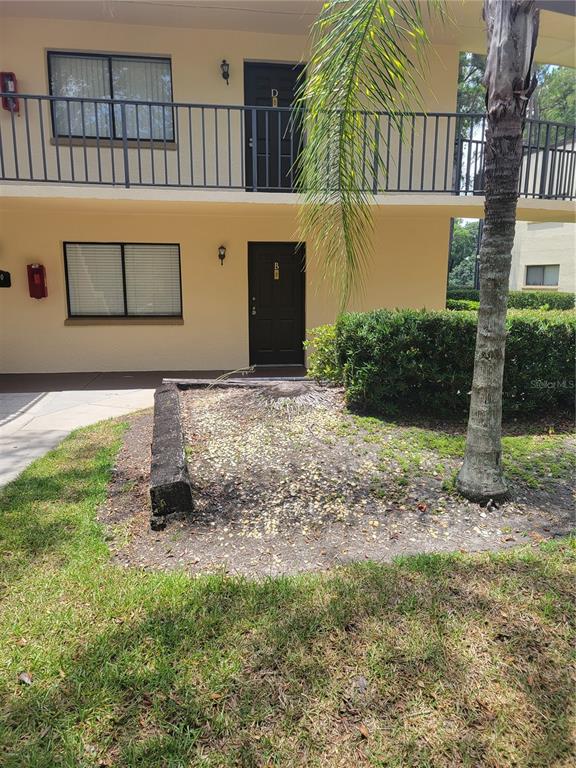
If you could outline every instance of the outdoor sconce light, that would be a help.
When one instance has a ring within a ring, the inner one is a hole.
[[[220,66],[222,77],[226,82],[227,85],[229,85],[230,71],[230,66],[228,62],[224,59],[223,59]]]
[[[221,265],[222,267],[226,256],[226,247],[222,245],[221,244],[218,248],[218,258],[220,259]]]

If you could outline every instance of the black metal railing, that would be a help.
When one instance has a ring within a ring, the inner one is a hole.
[[[17,182],[262,191],[292,191],[296,186],[299,154],[305,137],[296,111],[286,108],[132,101],[29,95],[2,94],[13,108],[0,113],[0,181]],[[364,149],[357,175],[363,188],[374,193],[446,193],[460,195],[483,195],[485,115],[446,112],[398,114],[362,112],[357,123]],[[576,127],[557,123],[527,120],[524,137],[524,157],[518,193],[523,197],[573,200],[576,196]]]

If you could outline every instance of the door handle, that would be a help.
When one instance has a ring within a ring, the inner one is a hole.
[[[253,148],[253,138],[251,137],[249,137],[248,142],[248,146],[251,148]]]

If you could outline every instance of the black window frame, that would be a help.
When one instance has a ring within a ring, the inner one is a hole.
[[[67,310],[67,319],[119,319],[145,318],[154,319],[183,319],[183,313],[181,262],[181,252],[180,243],[154,242],[82,241],[63,241],[64,267],[66,288]],[[124,307],[124,314],[72,314],[71,310],[67,247],[68,245],[117,246],[121,248],[122,282]],[[179,288],[180,314],[135,314],[127,312],[127,292],[125,258],[125,246],[163,246],[176,247],[178,251],[178,266]]]
[[[83,51],[82,52],[55,50],[48,50],[47,55],[48,87],[50,96],[58,100],[58,95],[52,92],[52,67],[51,60],[53,56],[76,58],[80,57],[107,60],[108,64],[108,73],[111,101],[120,104],[126,101],[133,102],[138,102],[138,100],[118,100],[114,98],[112,71],[112,60],[119,59],[158,61],[167,62],[169,66],[170,76],[170,102],[173,103],[173,84],[172,61],[171,57],[154,55],[120,54],[95,53]],[[176,129],[174,117],[174,108],[164,107],[165,111],[170,109],[172,115],[173,137],[169,138],[126,137],[126,141],[133,142],[151,141],[169,144],[176,144]],[[83,136],[82,134],[58,133],[56,129],[55,110],[55,101],[51,101],[51,119],[52,135],[54,139],[90,139],[94,137]],[[117,131],[115,111],[112,105],[110,119],[112,130],[111,136],[98,136],[100,141],[123,141],[124,137]],[[149,103],[143,100],[142,104]]]

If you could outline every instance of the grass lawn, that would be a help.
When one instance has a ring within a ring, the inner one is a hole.
[[[103,533],[94,520],[125,425],[108,422],[77,432],[0,493],[1,580],[0,613],[0,763],[7,768],[146,766],[210,768],[319,766],[436,767],[573,766],[574,686],[572,676],[576,548],[567,540],[490,555],[417,556],[383,566],[367,562],[322,574],[256,581],[220,576],[191,577],[179,572],[153,574],[111,566]],[[17,682],[21,671],[31,675],[31,685]]]

